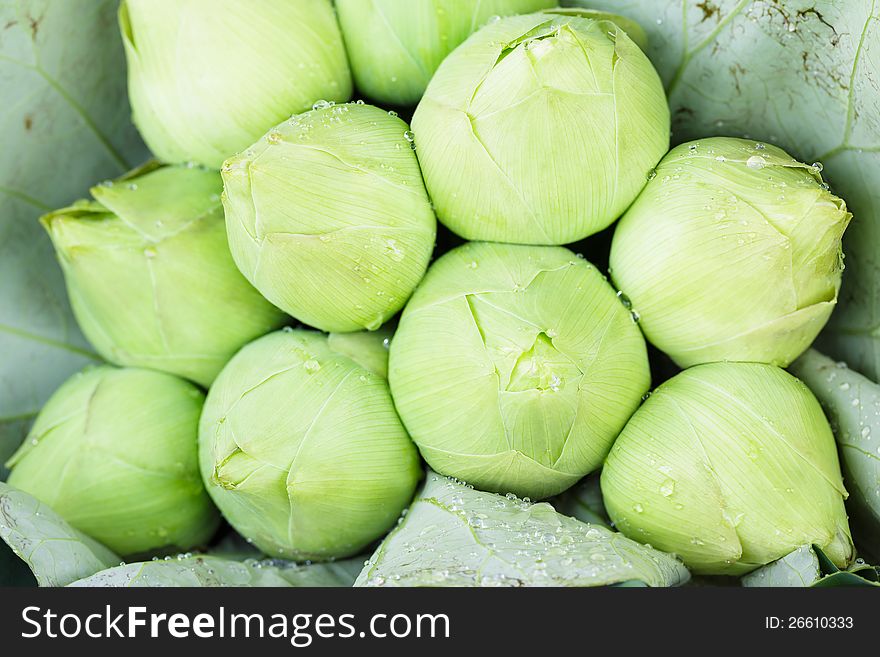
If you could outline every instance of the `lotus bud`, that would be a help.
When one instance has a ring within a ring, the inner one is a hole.
[[[842,483],[834,438],[819,404],[804,384],[778,367],[757,363],[712,363],[688,369],[661,385],[632,417],[613,446],[602,471],[601,486],[606,508],[617,528],[631,538],[678,555],[694,573],[738,575],[785,556],[802,545],[817,544],[838,567],[845,567],[855,554],[843,502],[847,494]]]
[[[609,257],[613,282],[631,301],[647,339],[683,367],[711,361],[754,361],[786,366],[809,346],[829,317],[837,299],[842,270],[841,237],[851,217],[843,200],[833,195],[823,183],[818,166],[802,164],[777,147],[758,142],[729,138],[711,138],[677,146],[661,161],[647,186],[616,227]]]
[[[336,0],[339,20],[357,88],[367,96],[379,102],[404,106],[414,105],[421,97],[432,75],[444,58],[476,29],[499,16],[532,12],[555,6],[555,0],[485,0],[464,5],[458,0]]]
[[[317,100],[347,101],[351,93],[351,80],[342,39],[330,0],[262,0],[253,3],[236,0],[123,0],[118,15],[128,66],[128,86],[134,121],[153,153],[165,162],[193,161],[217,169],[226,158],[247,147],[276,123],[311,106]]]
[[[410,501],[421,473],[418,454],[396,414],[385,379],[332,349],[326,335],[308,330],[286,330],[270,334],[244,347],[228,364],[210,390],[200,424],[199,451],[201,473],[209,493],[231,526],[270,556],[299,560],[329,559],[354,554],[387,531]]]
[[[649,60],[621,27],[611,20],[586,17],[577,12],[546,12],[499,19],[482,28],[449,55],[438,68],[414,114],[413,125],[419,161],[440,222],[467,239],[536,244],[561,244],[575,241],[606,228],[627,208],[645,184],[646,177],[669,147],[669,113],[660,79]]]
[[[73,311],[84,334],[104,358],[116,364],[163,370],[207,386],[233,354],[245,343],[280,326],[285,316],[259,295],[236,268],[227,245],[223,212],[219,197],[223,185],[217,172],[184,166],[157,168],[149,166],[117,181],[92,188],[93,201],[83,201],[44,216],[41,220],[53,242],[64,274]]]
[[[73,375],[54,393],[38,415],[24,443],[6,465],[13,470],[7,483],[43,501],[73,526],[121,555],[182,550],[206,544],[218,526],[219,516],[205,491],[198,471],[197,452],[198,421],[205,395],[194,385],[168,374],[146,370],[101,366]]]
[[[323,104],[274,128],[250,149],[226,162],[222,171],[225,188],[223,197],[230,248],[240,270],[267,299],[304,323],[326,331],[345,332],[377,328],[401,308],[424,273],[433,248],[436,223],[411,144],[412,137],[407,125],[394,115],[369,105],[355,103],[336,106]]]
[[[397,410],[426,461],[438,472],[461,479],[483,490],[541,498],[559,493],[601,465],[613,441],[650,386],[650,377],[645,342],[631,317],[597,269],[565,248],[479,243],[471,243],[452,250],[435,262],[405,309],[390,348],[389,381]]]

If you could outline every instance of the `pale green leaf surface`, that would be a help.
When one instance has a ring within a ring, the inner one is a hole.
[[[363,562],[358,559],[322,564],[298,565],[290,562],[271,560],[262,561],[252,560],[241,562],[210,555],[202,555],[126,564],[108,569],[72,583],[74,587],[339,587],[350,587]]]
[[[880,385],[812,349],[791,365],[791,371],[805,382],[821,403],[832,426],[839,448],[845,485],[849,493],[847,504],[858,547],[874,556],[880,555]]]
[[[119,557],[102,545],[74,529],[51,509],[31,496],[4,483],[0,483],[0,537],[30,568],[40,586],[62,586],[107,568],[120,561]],[[0,578],[5,577],[6,572],[0,572]]]
[[[741,583],[743,587],[807,587],[826,588],[880,586],[880,568],[867,564],[863,559],[858,559],[846,569],[839,569],[816,545],[800,547],[791,553],[752,572],[742,578]]]
[[[744,576],[741,581],[743,587],[806,587],[811,585],[822,576],[817,556],[810,546],[802,546],[784,557],[759,568]]]
[[[880,0],[569,0],[564,3],[615,12],[639,22],[648,33],[648,53],[665,84],[671,108],[674,143],[717,135],[753,138],[777,144],[803,162],[822,161],[826,178],[834,192],[845,199],[854,217],[845,237],[846,269],[838,306],[818,343],[823,350],[876,381],[880,380],[880,225],[880,76]]]
[[[689,577],[688,571],[673,557],[637,543],[602,526],[586,524],[558,513],[547,503],[532,504],[515,498],[477,491],[461,483],[429,471],[426,483],[406,515],[375,552],[356,581],[355,586],[600,586],[640,581],[651,586],[671,586],[685,583]]]
[[[69,374],[96,359],[73,320],[51,244],[36,220],[42,213],[68,203],[84,194],[94,182],[117,175],[146,156],[145,149],[131,123],[125,88],[125,63],[116,25],[116,0],[0,0],[0,134],[4,135],[0,161],[0,462],[5,461],[26,433],[30,422],[46,398]],[[7,473],[0,465],[0,479]]]

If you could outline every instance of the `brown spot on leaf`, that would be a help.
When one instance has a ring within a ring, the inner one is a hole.
[[[831,30],[832,34],[830,41],[831,45],[835,47],[839,44],[840,36],[833,25],[824,18],[823,14],[814,7],[809,9],[797,10],[797,18],[802,21],[811,15],[817,20]]]
[[[24,118],[24,127],[26,131],[30,131],[32,128],[33,124],[33,120],[31,115],[26,115]]]
[[[720,7],[709,0],[704,0],[696,4],[696,7],[700,9],[703,13],[703,17],[700,22],[705,21],[713,17],[720,19]]]
[[[27,18],[32,36],[33,39],[36,40],[37,34],[44,16],[42,16],[35,18],[31,16]]]

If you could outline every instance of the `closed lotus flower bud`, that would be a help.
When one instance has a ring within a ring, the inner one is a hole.
[[[285,330],[268,335],[243,348],[229,363],[210,390],[201,421],[199,454],[202,476],[212,498],[233,527],[268,555],[294,559],[329,559],[354,554],[387,531],[410,501],[421,472],[417,452],[396,414],[385,379],[332,349],[326,335],[306,330]]]
[[[198,421],[205,396],[193,385],[169,374],[144,370],[100,366],[72,376],[53,395],[40,412],[28,437],[7,464],[13,470],[7,482],[44,502],[75,527],[123,556],[153,551],[182,550],[207,543],[217,527],[220,518],[205,491],[198,471],[197,452]]]
[[[841,237],[851,217],[843,200],[829,192],[816,167],[802,164],[775,146],[732,138],[712,138],[677,146],[660,162],[655,175],[615,228],[610,257],[611,275],[618,288],[628,296],[641,319],[640,324],[648,340],[683,367],[711,361],[753,361],[786,366],[809,346],[826,322],[837,300],[842,270]]]
[[[846,493],[841,478],[834,438],[818,402],[803,383],[777,367],[755,363],[713,363],[686,370],[660,386],[632,417],[611,450],[602,472],[601,485],[606,508],[617,528],[629,537],[678,555],[694,573],[739,575],[784,556],[804,545],[817,544],[835,564],[844,568],[854,555],[844,504]]]
[[[259,295],[236,268],[228,249],[222,206],[219,199],[222,185],[217,172],[183,166],[158,168],[148,167],[116,182],[100,185],[90,190],[95,201],[82,201],[41,218],[54,244],[64,274],[73,311],[84,334],[104,358],[116,364],[162,370],[182,376],[207,386],[241,345],[280,326],[285,316]]]
[[[128,66],[128,85],[135,123],[153,153],[165,162],[193,161],[218,169],[225,159],[248,146],[276,123],[311,106],[318,99],[345,101],[351,96],[351,81],[342,39],[330,0],[262,0],[253,3],[236,0],[123,0],[118,14]]]
[[[240,270],[267,299],[301,321],[322,330],[343,332],[377,328],[402,307],[425,272],[434,244],[436,223],[413,151],[407,125],[397,117],[372,106],[356,103],[337,106],[323,104],[276,127],[254,146],[226,162],[222,171],[225,188],[223,196],[230,248]]]
[[[609,284],[594,267],[565,248],[472,243],[453,250],[435,262],[404,311],[390,348],[389,381],[397,410],[425,459],[435,471],[464,480],[484,490],[542,498],[561,492],[601,465],[615,438],[651,384],[645,343],[639,330]]]
[[[555,0],[485,0],[467,4],[455,0],[337,0],[336,6],[355,81],[360,92],[375,100],[396,105],[414,105],[421,97],[432,75],[444,58],[476,29],[497,16],[525,13],[555,6]]]
[[[500,19],[479,30],[445,59],[433,77],[412,119],[423,176],[441,222],[466,239],[538,244],[570,243],[606,228],[626,209],[646,183],[646,175],[668,149],[669,113],[661,82],[651,63],[623,29],[611,20],[588,18],[576,12],[559,13],[551,11]]]

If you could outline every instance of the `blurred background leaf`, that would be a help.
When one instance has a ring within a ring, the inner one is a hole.
[[[78,329],[70,311],[61,274],[48,238],[36,219],[43,213],[82,197],[93,183],[118,175],[147,157],[147,152],[130,121],[130,114],[125,85],[125,62],[116,22],[117,0],[0,0],[0,133],[3,137],[0,155],[0,481],[8,474],[2,464],[24,437],[36,412],[52,391],[73,372],[97,359]]]

